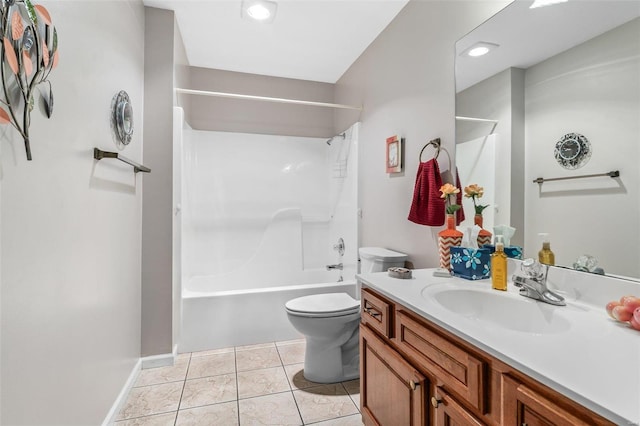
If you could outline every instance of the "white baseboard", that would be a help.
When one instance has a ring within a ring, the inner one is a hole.
[[[144,369],[160,367],[166,366],[170,366],[174,365],[175,355],[177,351],[177,347],[174,347],[173,352],[171,353],[157,355],[145,357],[141,358],[141,368]]]
[[[141,370],[151,368],[174,365],[174,361],[177,355],[177,344],[173,349],[172,353],[158,355],[139,358],[132,370],[126,382],[111,408],[101,426],[109,426],[114,424],[117,415],[120,411],[128,396]]]
[[[101,426],[109,426],[114,424],[116,417],[120,411],[128,396],[141,370],[142,359],[138,359],[122,389],[111,408]]]

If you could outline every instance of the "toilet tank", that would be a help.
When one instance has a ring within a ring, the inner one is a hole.
[[[360,273],[384,272],[391,267],[403,267],[405,262],[408,257],[406,254],[379,247],[363,247],[359,249],[360,261]]]

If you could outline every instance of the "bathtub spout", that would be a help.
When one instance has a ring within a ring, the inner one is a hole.
[[[343,270],[343,264],[341,263],[337,264],[329,265],[326,265],[326,269],[329,270],[335,270],[335,269],[339,270]]]

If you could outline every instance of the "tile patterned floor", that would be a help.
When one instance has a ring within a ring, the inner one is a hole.
[[[304,340],[287,341],[199,352],[179,355],[174,366],[142,370],[117,418],[115,426],[136,426],[237,425],[273,425],[362,426],[359,408],[360,400],[358,380],[326,385],[310,382],[303,377]]]

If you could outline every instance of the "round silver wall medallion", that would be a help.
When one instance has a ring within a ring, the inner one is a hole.
[[[116,135],[118,139],[122,144],[127,145],[130,143],[133,133],[134,128],[133,121],[133,109],[131,105],[130,99],[126,91],[122,90],[117,94],[112,105],[112,124],[115,130]]]

